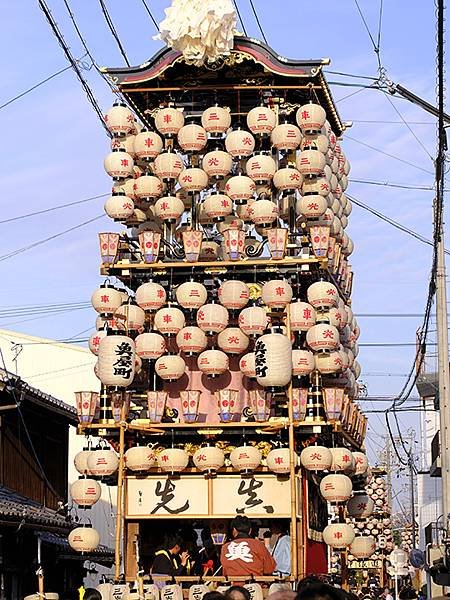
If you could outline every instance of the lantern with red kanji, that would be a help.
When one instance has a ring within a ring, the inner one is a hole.
[[[308,346],[315,352],[331,351],[337,349],[339,345],[339,332],[335,327],[326,323],[318,323],[310,328],[307,332],[306,339]]]
[[[232,213],[233,207],[231,199],[227,195],[218,193],[213,193],[206,197],[203,204],[206,215],[212,219],[216,222],[223,221],[226,217]]]
[[[165,152],[158,155],[155,159],[153,168],[156,175],[163,181],[167,181],[169,182],[177,179],[184,167],[182,159],[180,155],[174,152]]]
[[[315,354],[315,367],[320,373],[324,375],[329,374],[334,374],[342,371],[343,364],[341,352],[339,351],[335,351],[324,354]]]
[[[371,516],[373,512],[374,508],[374,500],[364,492],[357,492],[353,497],[349,499],[346,506],[348,514],[352,517],[356,519],[365,519]]]
[[[178,139],[178,143],[184,152],[199,152],[206,146],[207,140],[207,134],[204,128],[194,123],[189,123],[180,128],[177,135]]]
[[[176,298],[178,303],[184,308],[192,310],[194,309],[198,309],[206,302],[207,296],[207,289],[203,284],[195,281],[188,281],[178,285],[176,292]]]
[[[72,549],[78,552],[87,553],[95,551],[99,545],[100,539],[98,531],[91,526],[93,525],[85,525],[74,528],[69,534],[68,542]]]
[[[302,137],[299,128],[295,125],[287,123],[283,123],[276,126],[271,133],[271,141],[273,146],[279,150],[295,150],[299,145]]]
[[[89,475],[89,469],[88,471],[87,461],[88,457],[92,450],[88,447],[82,450],[75,455],[73,462],[74,466],[78,473],[85,475]]]
[[[134,129],[134,116],[131,110],[127,107],[125,103],[119,102],[115,102],[111,108],[107,112],[104,117],[108,130],[115,136],[124,136],[132,133]]]
[[[134,150],[136,158],[142,160],[149,161],[155,158],[162,150],[163,146],[163,142],[160,136],[156,132],[145,130],[143,130],[135,136],[134,143]]]
[[[249,473],[259,467],[262,457],[260,450],[254,446],[248,445],[237,447],[230,453],[230,460],[234,468],[240,472]]]
[[[165,107],[167,108],[162,108],[155,114],[155,126],[160,133],[167,137],[172,137],[177,134],[184,124],[184,116],[182,112],[172,107]]]
[[[256,379],[255,352],[251,352],[246,354],[240,359],[239,364],[239,368],[242,373],[247,377],[251,379]]]
[[[229,110],[218,106],[212,106],[203,111],[201,119],[202,126],[208,133],[217,134],[224,134],[230,126],[231,122],[231,116]]]
[[[70,485],[70,494],[73,501],[76,504],[81,508],[90,508],[101,498],[101,485],[95,480],[84,477],[81,477]]]
[[[332,464],[330,468],[331,471],[351,471],[352,466],[354,466],[354,461],[352,453],[348,448],[342,447],[333,447],[331,451],[333,459]]]
[[[305,177],[318,177],[323,174],[326,162],[324,154],[315,149],[302,150],[297,157],[296,164],[298,171]]]
[[[310,103],[303,105],[297,110],[296,117],[297,123],[301,130],[305,134],[319,132],[325,123],[326,119],[326,112],[320,105],[310,102]]]
[[[146,472],[156,465],[156,456],[154,450],[148,446],[135,446],[130,448],[125,452],[124,459],[126,468],[134,472]]]
[[[226,372],[229,368],[229,358],[223,351],[215,349],[204,350],[198,357],[197,360],[198,369],[203,373],[210,377],[216,377]]]
[[[352,453],[355,459],[356,472],[355,473],[356,476],[364,476],[369,468],[369,464],[367,456],[362,452],[357,451]]]
[[[136,301],[139,306],[145,310],[150,311],[154,311],[159,309],[166,303],[166,292],[162,286],[156,282],[150,281],[139,286],[136,291]]]
[[[134,162],[132,157],[122,148],[116,148],[104,158],[104,166],[105,170],[114,180],[118,180],[133,176],[133,172]]]
[[[322,196],[318,195],[306,195],[308,196],[303,196],[297,201],[296,206],[297,212],[301,214],[306,220],[318,219],[326,212],[327,208],[327,203],[326,199]]]
[[[185,208],[183,201],[179,198],[175,196],[166,196],[159,198],[155,204],[154,211],[155,209],[155,215],[165,222],[170,223],[175,223],[183,215]]]
[[[266,464],[269,470],[277,474],[286,474],[290,472],[290,452],[289,448],[276,448],[271,450],[268,454],[266,458]],[[298,460],[298,458],[295,454],[295,459]]]
[[[163,336],[155,332],[145,332],[147,333],[142,333],[136,337],[135,341],[136,347],[136,352],[139,357],[146,360],[156,360],[166,352],[166,344]]]
[[[324,499],[331,503],[341,503],[346,501],[350,498],[352,491],[352,481],[348,476],[341,474],[332,474],[324,476],[320,483],[320,491]]]
[[[254,181],[251,178],[244,175],[237,175],[228,179],[225,188],[227,196],[238,204],[242,204],[253,198],[256,188]]]
[[[122,303],[122,296],[120,292],[114,288],[107,285],[107,284],[103,284],[92,294],[91,301],[92,305],[96,311],[101,314],[113,314]]]
[[[270,200],[262,198],[264,199],[259,199],[252,204],[248,211],[249,216],[255,225],[266,227],[270,226],[278,217],[278,207],[275,203]]]
[[[368,558],[373,555],[376,549],[376,542],[373,536],[356,536],[349,549],[352,555],[359,559]]]
[[[155,366],[155,373],[162,379],[168,381],[175,381],[181,378],[184,374],[186,370],[186,364],[183,358],[177,355],[164,355],[157,359]]]
[[[155,315],[154,320],[154,327],[161,333],[167,335],[175,335],[185,326],[185,316],[181,310],[173,306],[168,306],[158,310]]]
[[[117,322],[117,329],[121,331],[136,331],[140,333],[142,332],[145,321],[145,311],[139,306],[130,301],[121,305],[115,312],[114,316]]]
[[[220,150],[216,150],[206,153],[202,160],[202,168],[210,178],[221,179],[230,173],[232,166],[232,159],[229,153]]]
[[[293,167],[288,166],[277,170],[273,177],[273,184],[277,189],[281,191],[292,192],[299,188],[302,184],[303,178],[299,171]]]
[[[267,306],[273,309],[282,309],[291,301],[293,293],[292,288],[288,281],[285,279],[274,279],[264,283],[261,294],[262,300]]]
[[[258,135],[269,135],[276,125],[277,117],[275,113],[271,108],[263,106],[259,106],[250,110],[247,115],[247,125],[252,133]]]
[[[104,207],[106,214],[115,221],[125,221],[133,215],[135,207],[133,200],[127,196],[122,192],[113,192],[111,196],[106,201]]]
[[[228,153],[234,158],[241,158],[250,156],[253,152],[255,147],[255,140],[252,134],[244,130],[238,129],[228,133],[228,134],[225,140],[225,146]]]
[[[274,160],[271,156],[264,154],[257,154],[248,160],[246,164],[246,174],[254,181],[261,183],[271,181],[276,171],[276,164]]]
[[[311,305],[305,302],[297,301],[289,304],[290,324],[292,331],[308,331],[316,322],[316,311]]]
[[[167,448],[161,452],[157,455],[157,459],[158,465],[161,470],[165,472],[176,473],[183,471],[187,467],[189,460],[189,454],[185,450],[177,448]]]
[[[225,457],[223,451],[215,446],[202,446],[194,453],[193,458],[194,464],[198,470],[203,472],[214,473],[224,465]]]
[[[190,356],[202,352],[207,346],[207,338],[205,333],[200,328],[193,326],[182,327],[177,334],[176,341],[179,350]]]
[[[292,366],[293,364],[292,374],[297,377],[301,377],[309,375],[315,368],[315,364],[314,357],[313,353],[307,350],[299,349],[292,349]]]
[[[219,347],[228,354],[236,355],[245,352],[249,344],[249,338],[244,334],[240,328],[236,327],[228,327],[218,334],[217,341]]]
[[[349,546],[355,538],[355,531],[351,524],[344,523],[333,523],[325,527],[322,533],[324,542],[333,549],[343,549]]]
[[[198,309],[196,317],[197,323],[200,328],[209,335],[221,332],[226,328],[229,319],[228,310],[220,304],[214,304],[212,303],[203,305],[202,307]]]
[[[208,182],[208,177],[207,173],[203,170],[199,168],[195,167],[191,167],[183,170],[180,174],[178,180],[181,187],[189,193],[194,193],[198,192],[202,190],[207,186]]]
[[[238,322],[240,328],[248,337],[255,337],[263,334],[268,324],[268,317],[264,308],[256,306],[251,306],[242,310],[239,315]]]
[[[339,296],[337,288],[331,283],[324,281],[317,281],[309,286],[307,292],[308,302],[315,308],[324,309],[337,306]]]
[[[99,330],[101,331],[96,331],[92,333],[89,339],[88,344],[90,350],[93,354],[97,356],[98,354],[98,350],[100,342],[105,336],[106,338],[107,332],[104,330]]]
[[[324,446],[317,446],[309,446],[303,449],[300,456],[301,465],[307,470],[318,471],[328,470],[332,463],[332,455],[330,449]]]
[[[249,288],[243,281],[235,280],[225,280],[220,286],[218,290],[218,296],[219,302],[229,310],[238,310],[243,308],[248,304],[249,298]]]
[[[136,179],[134,185],[134,193],[136,198],[142,200],[148,201],[153,200],[160,197],[164,189],[164,185],[159,178],[149,174],[145,173]]]
[[[104,448],[98,448],[93,450],[92,450],[87,458],[87,465],[89,474],[98,477],[108,477],[117,471],[119,464],[119,459],[116,453],[112,449]]]

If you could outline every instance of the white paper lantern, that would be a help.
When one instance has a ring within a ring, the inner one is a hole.
[[[97,549],[100,541],[99,533],[90,525],[86,525],[82,527],[77,527],[70,532],[68,538],[69,545],[75,550],[82,553],[86,552],[87,553],[91,552]]]
[[[156,114],[155,119],[155,126],[159,132],[166,136],[172,136],[178,133],[178,132],[184,124],[184,116],[182,112],[172,107],[161,108]]]
[[[301,139],[301,133],[299,128],[295,125],[287,123],[279,124],[271,131],[271,141],[273,146],[279,150],[294,150],[299,146]]]
[[[169,381],[175,381],[181,378],[184,374],[186,370],[186,364],[183,358],[177,355],[164,355],[157,359],[155,363],[155,372],[161,379]]]
[[[203,284],[193,281],[188,281],[179,285],[176,291],[176,297],[177,301],[183,308],[192,309],[198,309],[206,302],[207,296],[207,289]]]
[[[348,500],[347,505],[347,511],[349,515],[354,518],[361,519],[365,519],[371,516],[373,512],[374,508],[374,502],[368,495],[363,493],[364,494],[356,494]]]
[[[196,318],[198,326],[204,331],[209,334],[222,332],[226,328],[229,319],[228,310],[220,304],[206,304],[198,309]]]
[[[95,355],[98,355],[98,351],[100,342],[103,338],[107,336],[107,332],[104,330],[100,330],[102,331],[95,331],[90,337],[88,343],[90,351]]]
[[[225,460],[225,456],[222,450],[214,446],[207,446],[205,447],[201,447],[194,453],[193,458],[194,464],[199,471],[205,472],[214,472],[223,467]]]
[[[232,213],[233,207],[232,201],[227,195],[215,193],[210,195],[206,197],[203,204],[204,210],[207,216],[215,221],[223,221],[226,217]]]
[[[257,382],[264,387],[276,388],[286,386],[290,382],[292,375],[292,348],[290,340],[281,333],[271,333],[264,335],[257,339],[255,347],[256,356],[255,361],[256,366]]]
[[[348,476],[341,474],[332,474],[324,476],[320,483],[320,491],[325,500],[331,503],[339,503],[347,501],[350,497],[352,492],[352,481]]]
[[[105,201],[104,209],[107,215],[115,221],[125,221],[133,215],[135,208],[133,200],[121,192],[115,192]]]
[[[80,507],[85,508],[93,506],[101,497],[101,487],[96,480],[85,478],[80,478],[70,485],[70,494],[73,501],[76,504]]]
[[[344,447],[337,447],[331,448],[332,458],[332,464],[330,468],[331,471],[345,471],[350,470],[354,464],[353,456],[351,450]]]
[[[151,311],[160,309],[166,302],[166,293],[164,289],[160,284],[150,281],[139,286],[136,291],[136,302],[142,309]]]
[[[128,449],[124,456],[126,468],[134,472],[142,472],[150,470],[156,463],[156,456],[154,450],[147,446],[135,446]]]
[[[225,352],[229,354],[242,354],[248,348],[249,342],[249,338],[244,334],[240,328],[236,327],[229,327],[219,333],[217,339],[218,346]]]
[[[341,549],[348,547],[353,541],[355,537],[355,533],[354,529],[350,524],[342,523],[334,523],[325,527],[322,533],[324,542],[332,548]]]
[[[134,185],[134,191],[135,197],[141,200],[153,200],[160,197],[162,193],[164,188],[163,184],[159,178],[148,174],[144,174],[137,178]]]
[[[248,445],[250,446],[241,446],[234,448],[230,455],[230,461],[235,469],[241,472],[249,472],[254,470],[259,467],[262,457],[260,450],[254,446]]]
[[[337,329],[327,323],[320,323],[313,326],[307,331],[306,340],[309,347],[315,352],[326,351],[330,351],[338,348],[339,344],[339,333]]]
[[[264,308],[255,306],[251,306],[241,311],[239,315],[238,322],[240,328],[247,336],[254,337],[262,334],[268,326],[268,317]]]
[[[255,140],[253,136],[250,132],[239,129],[229,132],[225,140],[225,146],[228,153],[234,158],[238,158],[250,156],[253,152],[255,147]]]
[[[134,150],[136,158],[143,160],[150,160],[155,158],[162,150],[163,146],[163,142],[160,136],[154,132],[145,130],[136,135],[134,141]]]
[[[317,134],[309,134],[303,138],[300,145],[300,149],[303,150],[309,148],[315,149],[319,150],[322,154],[326,155],[328,151],[329,147],[329,140],[327,135],[319,133]]]
[[[342,370],[343,364],[342,356],[340,351],[336,351],[325,354],[315,354],[315,367],[320,373],[324,375],[329,374],[334,374],[339,372]]]
[[[163,334],[170,335],[175,335],[185,326],[185,316],[181,310],[172,306],[168,306],[158,310],[155,315],[154,322],[154,328]]]
[[[303,196],[298,200],[296,204],[296,208],[297,212],[301,214],[305,219],[319,219],[323,215],[324,215],[327,209],[327,203],[326,199],[322,196],[318,195],[306,195],[308,196]]]
[[[232,157],[228,153],[221,150],[216,150],[206,153],[202,160],[202,168],[210,178],[222,178],[230,173],[232,166]]]
[[[273,223],[277,219],[278,215],[278,207],[275,203],[270,200],[266,199],[257,199],[248,210],[251,220],[257,225],[263,226],[267,226]]]
[[[225,186],[225,190],[228,197],[234,201],[241,202],[247,201],[253,198],[256,188],[254,181],[248,177],[243,175],[238,175],[233,177],[229,178]]]
[[[207,186],[208,182],[208,177],[207,173],[200,168],[192,167],[193,168],[188,168],[182,171],[179,176],[178,181],[181,187],[187,191],[192,193],[201,191]]]
[[[134,160],[123,148],[115,148],[112,152],[107,155],[104,160],[104,167],[106,172],[115,180],[124,179],[133,175]]]
[[[319,471],[328,470],[332,463],[332,455],[330,449],[324,446],[309,446],[303,449],[300,455],[300,460],[301,464],[306,470]]]
[[[135,340],[136,352],[140,358],[148,360],[155,360],[161,356],[166,352],[166,344],[163,336],[154,332],[148,332],[138,335]]]
[[[288,281],[284,279],[277,279],[275,280],[270,280],[263,285],[261,296],[262,300],[268,307],[276,309],[284,308],[291,300],[293,295],[292,288]]]
[[[169,223],[174,223],[183,215],[185,208],[183,201],[179,198],[174,196],[166,196],[159,198],[155,204],[154,211],[155,209],[155,215],[160,218],[160,219]]]
[[[266,182],[272,180],[276,170],[276,163],[272,157],[264,154],[258,154],[247,160],[246,166],[246,174],[253,180],[259,182]]]
[[[251,378],[256,378],[256,369],[255,360],[256,356],[254,352],[251,352],[246,354],[240,359],[239,364],[239,369],[246,377]]]
[[[209,133],[225,133],[230,126],[231,122],[231,116],[229,111],[224,108],[217,106],[213,106],[206,109],[202,114],[201,120],[203,128]]]
[[[273,184],[278,190],[283,191],[293,191],[301,187],[303,178],[299,171],[292,167],[284,167],[276,171],[273,177]]]
[[[91,451],[87,459],[87,463],[89,474],[98,477],[106,477],[111,475],[117,471],[119,464],[119,459],[117,454],[112,449],[96,449]]]
[[[139,306],[135,304],[127,303],[122,305],[115,311],[114,316],[117,322],[117,329],[123,331],[133,331],[142,332],[145,321],[145,311]]]
[[[297,301],[289,304],[290,325],[292,331],[308,331],[316,322],[316,311],[311,305],[305,302]]]
[[[276,126],[277,117],[274,111],[268,107],[263,106],[259,106],[250,110],[247,115],[247,124],[250,130],[254,134],[269,134]]]
[[[128,387],[133,382],[135,371],[135,345],[133,340],[127,336],[123,335],[109,335],[100,341],[98,355],[98,376],[102,383],[107,386]]]
[[[229,358],[222,350],[211,349],[203,352],[197,357],[197,364],[200,371],[209,376],[217,376],[225,372],[229,369]]]
[[[292,362],[293,366],[292,375],[301,377],[309,375],[313,371],[315,367],[315,362],[313,353],[307,350],[298,349],[294,349],[292,352]]]
[[[131,110],[123,103],[117,102],[108,110],[104,117],[108,129],[114,136],[123,136],[132,133],[134,129],[134,116]]]
[[[296,164],[298,171],[304,176],[313,176],[318,177],[323,174],[326,162],[324,154],[323,155],[320,151],[313,149],[301,151],[297,157]]]
[[[166,152],[161,154],[160,154],[155,158],[154,165],[154,171],[157,176],[164,181],[169,181],[176,180],[182,171],[184,166],[181,156],[174,152]]]
[[[207,134],[204,128],[194,123],[190,123],[183,126],[178,132],[178,143],[185,152],[199,152],[206,146],[207,140]]]
[[[290,452],[289,448],[276,448],[271,450],[268,454],[266,458],[266,464],[269,470],[277,474],[286,474],[290,472]],[[296,466],[298,459],[297,455],[295,455],[295,459],[294,466]]]
[[[122,303],[122,296],[120,292],[114,288],[103,285],[99,289],[95,290],[91,298],[92,305],[96,311],[101,314],[113,314]]]
[[[176,340],[177,345],[180,351],[190,355],[199,353],[206,349],[208,343],[206,335],[200,328],[193,326],[187,326],[189,327],[184,327],[177,333]]]
[[[326,197],[330,194],[331,190],[330,182],[324,177],[319,177],[311,179],[309,178],[303,180],[301,192],[303,196],[312,195],[318,195]]]
[[[84,449],[77,453],[74,458],[74,465],[77,472],[83,475],[85,474],[89,475],[90,474],[88,469],[87,462],[88,457],[91,452],[91,449]]]
[[[362,452],[353,452],[353,455],[355,460],[356,470],[355,475],[358,476],[364,476],[368,470],[369,464],[367,456]]]
[[[185,450],[176,448],[167,448],[158,454],[157,459],[159,468],[165,472],[170,472],[174,473],[183,471],[187,467],[189,460],[189,454]]]
[[[308,302],[315,308],[329,308],[337,306],[339,296],[337,288],[331,283],[324,281],[318,281],[308,286],[307,294]]]
[[[303,133],[312,133],[319,132],[325,123],[326,119],[326,111],[319,105],[311,102],[311,103],[303,105],[297,110],[296,117],[297,123]]]
[[[376,543],[375,539],[371,536],[357,536],[354,540],[350,547],[350,552],[357,558],[368,558],[373,555],[376,549]]]
[[[219,302],[229,310],[239,310],[246,306],[249,300],[249,288],[243,281],[235,280],[225,280],[220,286],[218,290],[218,296]]]

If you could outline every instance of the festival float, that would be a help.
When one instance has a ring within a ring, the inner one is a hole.
[[[166,532],[176,526],[209,527],[214,544],[224,544],[232,517],[247,514],[263,531],[274,517],[287,523],[291,541],[291,573],[283,579],[294,582],[307,573],[327,573],[331,549],[338,549],[343,576],[348,551],[354,561],[370,557],[375,551],[374,529],[353,524],[350,519],[370,516],[365,486],[370,475],[364,445],[367,422],[358,405],[358,325],[351,309],[353,243],[346,231],[352,205],[346,194],[350,166],[343,149],[345,127],[336,109],[323,70],[330,60],[288,60],[261,42],[237,35],[234,11],[225,17],[214,12],[221,35],[203,40],[193,34],[172,40],[170,14],[161,26],[161,35],[169,45],[139,67],[105,69],[105,74],[116,87],[117,100],[106,115],[112,146],[105,149],[104,167],[111,179],[112,194],[105,204],[106,214],[124,227],[123,232],[99,232],[102,286],[91,295],[98,317],[88,346],[98,357],[96,373],[101,383],[100,392],[84,391],[77,393],[80,435],[101,437],[101,444],[76,456],[81,479],[72,488],[73,501],[86,509],[100,498],[100,481],[117,486],[114,584],[135,584],[142,594],[154,552]],[[68,540],[81,553],[96,546],[99,537],[84,518]],[[186,587],[198,583],[198,576],[179,576],[175,582]],[[224,583],[220,571],[202,578],[213,586]],[[280,579],[277,575],[254,578],[262,585]]]

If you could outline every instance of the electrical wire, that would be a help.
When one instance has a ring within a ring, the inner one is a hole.
[[[249,0],[250,4],[251,7],[260,31],[264,41],[265,42],[267,46],[268,44],[268,42],[262,27],[256,10],[253,3],[253,0]]]
[[[233,0],[233,3],[235,7],[237,14],[243,30],[245,36],[247,37],[247,32],[243,21],[240,13],[238,5],[237,0]]]
[[[372,34],[362,11],[359,5],[358,0],[354,0],[356,6],[369,37],[373,47],[373,49],[377,57],[378,65],[380,72],[382,69],[380,54],[380,47],[376,44]],[[381,18],[380,16],[379,25],[379,34],[381,37]]]
[[[352,123],[365,124],[404,124],[404,121],[376,120],[360,120],[352,119]],[[431,121],[406,121],[412,125],[435,125],[435,123]],[[396,97],[397,99],[401,99],[401,97]]]
[[[360,75],[355,74],[351,74],[343,72],[324,69],[323,72],[326,73],[343,76],[351,78],[357,78],[362,79],[371,80],[375,82],[379,82],[377,77]]]
[[[103,15],[112,35],[113,36],[124,59],[127,66],[129,67],[131,66],[119,37],[109,13],[104,0],[99,0],[99,2]]]
[[[141,2],[145,8],[145,9],[156,28],[156,29],[159,33],[159,26],[153,15],[150,10],[150,9],[147,4],[146,0],[141,0]]]
[[[387,182],[375,181],[356,179],[351,178],[348,182],[355,183],[373,185],[379,186],[396,188],[412,190],[423,191],[434,191],[435,188],[432,186],[426,186],[406,184]],[[448,189],[444,191],[449,191]]]

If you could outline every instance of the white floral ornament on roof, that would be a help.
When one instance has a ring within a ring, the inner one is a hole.
[[[153,39],[161,39],[169,46],[183,53],[186,62],[199,66],[207,62],[213,62],[223,55],[228,55],[233,47],[233,37],[240,34],[236,28],[237,16],[231,0],[172,0],[172,4],[169,8],[165,9],[166,17],[159,25],[160,33]]]

